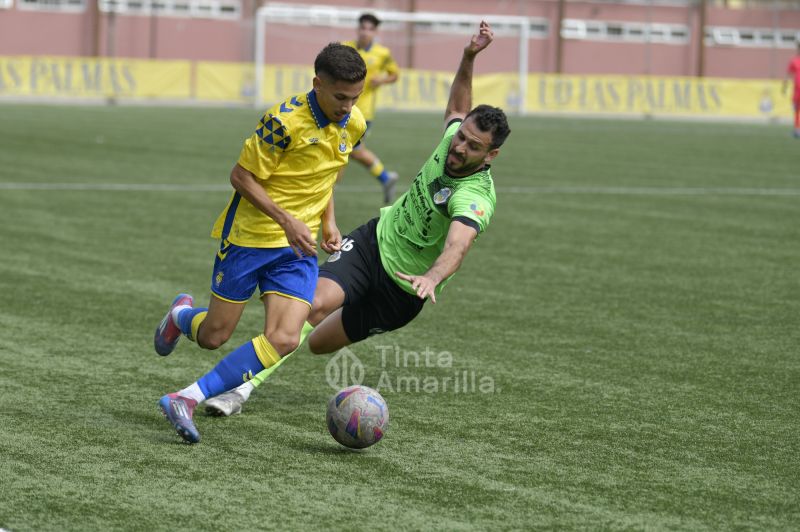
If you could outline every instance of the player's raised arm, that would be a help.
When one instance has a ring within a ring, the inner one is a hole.
[[[481,21],[478,34],[472,36],[470,43],[465,47],[462,58],[452,84],[447,107],[445,113],[445,126],[456,118],[463,118],[471,110],[472,96],[472,80],[474,60],[478,53],[487,47],[493,39],[493,31],[488,23]]]

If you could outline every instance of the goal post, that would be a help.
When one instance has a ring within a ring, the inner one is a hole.
[[[331,30],[324,35],[336,35],[331,40],[354,40],[358,17],[367,11],[376,15],[381,21],[381,42],[389,46],[396,58],[398,53],[392,43],[384,42],[383,38],[387,33],[400,36],[395,43],[401,42],[405,46],[413,46],[417,35],[427,35],[425,43],[434,51],[437,44],[445,39],[460,38],[462,48],[467,41],[462,37],[474,34],[479,20],[484,20],[493,26],[495,38],[516,39],[517,64],[512,61],[510,71],[512,75],[516,67],[516,97],[511,104],[513,111],[524,115],[528,76],[528,51],[531,21],[529,17],[430,12],[404,12],[365,8],[275,3],[268,3],[257,10],[255,20],[254,81],[254,105],[261,109],[268,102],[264,102],[265,84],[265,70],[268,50],[288,48],[288,43],[309,39],[314,33],[326,28]],[[454,70],[456,58],[450,58],[449,69]],[[288,61],[282,57],[281,62],[291,62],[292,57],[288,57]],[[426,65],[414,66],[425,71]],[[301,63],[308,63],[308,58],[304,57]]]

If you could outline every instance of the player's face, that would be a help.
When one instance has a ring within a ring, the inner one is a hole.
[[[360,48],[365,48],[370,45],[374,39],[377,33],[377,29],[375,25],[369,22],[365,22],[360,24],[357,31],[357,43]]]
[[[500,149],[491,149],[492,133],[481,131],[474,122],[474,117],[470,117],[461,124],[451,142],[445,165],[448,175],[459,177],[471,175],[493,160],[498,153]]]
[[[355,83],[351,83],[343,81],[333,81],[324,76],[322,77],[315,77],[313,82],[318,104],[325,115],[328,119],[334,122],[339,122],[349,113],[363,91],[364,84],[363,80]]]

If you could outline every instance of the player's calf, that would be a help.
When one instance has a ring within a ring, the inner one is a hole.
[[[227,342],[230,338],[232,332],[224,328],[213,328],[205,326],[199,331],[197,342],[200,347],[210,350],[216,350]]]

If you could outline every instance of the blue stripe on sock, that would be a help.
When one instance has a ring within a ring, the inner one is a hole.
[[[243,376],[249,373],[255,375],[264,369],[257,356],[252,342],[247,342],[237,348],[224,358],[208,373],[198,380],[199,385],[206,397],[211,397],[236,388],[244,382]]]
[[[378,177],[379,181],[382,183],[386,183],[389,179],[390,176],[386,170],[384,170]]]

